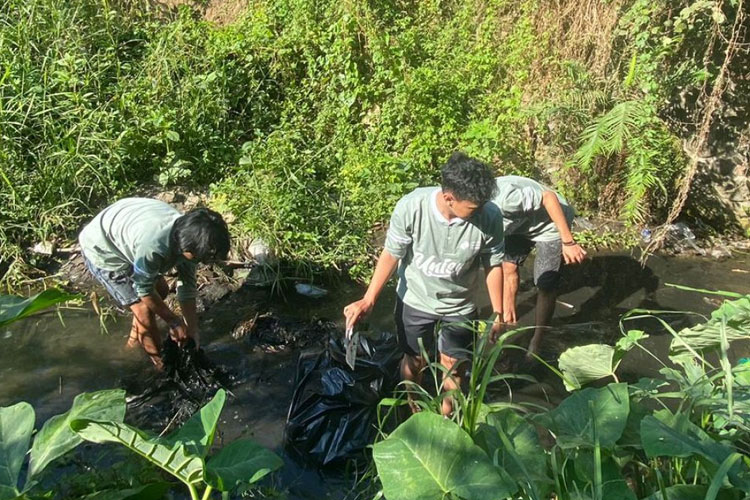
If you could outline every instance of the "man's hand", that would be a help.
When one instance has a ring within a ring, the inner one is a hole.
[[[183,318],[179,317],[178,319],[169,323],[169,332],[170,336],[178,345],[182,347],[189,337],[190,337],[187,326]]]
[[[490,330],[489,335],[490,342],[494,344],[498,339],[500,335],[504,331],[505,323],[501,321],[501,317],[499,313],[492,325]]]
[[[562,249],[562,253],[565,263],[565,264],[569,264],[580,263],[586,258],[587,252],[577,243],[573,245],[567,245],[563,244]]]
[[[346,329],[353,328],[358,321],[372,310],[374,303],[364,298],[347,305],[344,309],[343,312],[346,319]]]

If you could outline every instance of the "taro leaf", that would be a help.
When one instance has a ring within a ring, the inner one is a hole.
[[[591,344],[570,348],[563,352],[559,358],[559,367],[564,376],[564,382],[567,390],[572,391],[580,388],[587,383],[606,377],[613,376],[616,367],[614,359],[616,352],[612,346],[601,344]]]
[[[589,408],[589,401],[593,402],[593,413],[596,417],[596,426],[601,448],[612,448],[617,440],[621,437],[625,428],[629,411],[628,387],[626,383],[612,383],[602,388],[587,388],[576,392],[567,398],[557,407],[534,418],[536,422],[548,429],[557,436],[557,444],[562,448],[572,448],[580,446],[594,446],[592,412]]]
[[[536,494],[528,496],[539,498],[548,498],[554,484],[548,473],[548,468],[546,454],[539,441],[536,429],[523,418],[511,409],[506,409],[498,412],[490,413],[486,418],[486,423],[480,424],[475,441],[488,455],[497,464],[504,469],[521,485],[526,489],[535,489]],[[505,435],[511,449],[507,449],[501,432]]]
[[[32,447],[27,486],[31,483],[28,481],[36,476],[52,461],[68,452],[82,442],[81,438],[70,429],[70,422],[75,419],[84,418],[95,420],[109,420],[121,422],[124,418],[126,406],[124,390],[116,389],[80,394],[75,397],[73,404],[68,412],[53,417],[46,421],[42,428],[36,436]]]
[[[119,489],[109,489],[96,492],[83,497],[83,500],[158,500],[163,499],[170,487],[170,483],[164,482],[152,483],[132,488],[117,490]]]
[[[711,439],[706,433],[694,431],[692,423],[681,425],[676,417],[665,422],[661,421],[654,416],[645,416],[641,423],[641,436],[644,450],[649,458],[662,456],[677,457],[684,457],[697,456],[706,460],[701,462],[710,469],[716,469],[734,452],[731,448]],[[731,483],[746,492],[750,490],[750,481],[743,479],[747,469],[740,463],[736,463],[728,470],[728,476]]]
[[[169,447],[173,447],[179,443],[185,445],[189,452],[205,458],[213,442],[214,437],[218,420],[226,399],[226,394],[224,389],[219,389],[211,401],[204,406],[179,428],[162,440],[163,444]]]
[[[14,498],[18,495],[17,486],[18,477],[28,448],[35,421],[35,413],[31,405],[25,402],[21,402],[12,406],[0,408],[0,499]]]
[[[200,483],[202,479],[204,466],[203,459],[190,453],[185,446],[180,444],[170,447],[141,431],[123,423],[107,421],[95,421],[88,419],[76,419],[71,422],[70,427],[85,440],[97,443],[104,443],[109,442],[122,444],[135,453],[145,458],[152,463],[160,467],[185,483],[192,484]]]
[[[642,402],[631,400],[626,425],[622,435],[617,442],[618,446],[626,447],[641,448],[641,436],[640,434],[641,422],[644,417],[652,413]]]
[[[602,493],[602,498],[609,500],[636,500],[636,496],[628,486],[620,472],[620,468],[611,457],[604,457],[601,465]],[[578,481],[584,483],[579,485],[578,489],[582,491],[593,491],[593,486],[595,474],[594,468],[595,466],[594,454],[593,450],[587,449],[582,449],[576,453],[574,461],[574,467]]]
[[[719,308],[712,312],[710,319],[704,323],[691,327],[683,329],[676,333],[670,347],[670,361],[681,364],[694,357],[691,351],[699,353],[719,349],[722,335],[722,323],[726,321],[724,332],[728,341],[746,339],[750,338],[750,296],[745,296],[736,300],[724,302]]]
[[[423,412],[413,416],[395,430],[387,439],[374,445],[373,456],[383,487],[384,496],[390,500],[430,500],[455,495],[466,499],[487,498],[507,498],[517,490],[517,486],[504,470],[494,466],[483,450],[474,444],[469,436],[457,424],[434,413]]]
[[[28,316],[38,311],[59,303],[80,298],[79,295],[70,294],[61,290],[52,288],[30,297],[26,298],[16,296],[0,295],[0,327],[1,327]]]
[[[229,491],[238,484],[248,484],[256,482],[269,473],[280,468],[283,464],[282,459],[274,453],[252,441],[244,439],[235,441],[223,448],[207,462],[205,473],[205,479],[208,484],[220,491]]]
[[[708,486],[704,485],[674,485],[665,488],[666,499],[659,490],[642,500],[705,500]],[[719,492],[716,500],[733,500],[738,497],[731,491],[724,490]]]

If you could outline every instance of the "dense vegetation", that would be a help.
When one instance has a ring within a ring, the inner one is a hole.
[[[5,0],[0,5],[0,273],[12,278],[24,271],[23,249],[36,241],[73,236],[80,223],[113,197],[135,192],[145,184],[212,186],[213,205],[234,215],[234,231],[266,239],[282,257],[317,266],[348,266],[357,275],[369,267],[375,229],[385,221],[396,199],[417,185],[436,183],[438,168],[451,151],[460,148],[495,165],[499,173],[531,174],[561,188],[581,211],[605,211],[632,223],[663,218],[688,162],[680,141],[694,135],[706,98],[718,73],[738,9],[738,0],[617,0],[610,2],[472,1],[255,0],[245,14],[226,26],[211,25],[187,7],[167,12],[146,1],[103,1]]]

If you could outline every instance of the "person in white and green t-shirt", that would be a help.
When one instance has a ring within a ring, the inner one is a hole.
[[[419,383],[425,363],[420,353],[419,338],[428,350],[434,345],[435,328],[439,326],[438,349],[440,353],[440,362],[452,376],[444,378],[443,386],[446,391],[460,388],[459,361],[469,358],[473,337],[473,321],[477,319],[477,309],[472,299],[475,288],[480,285],[478,278],[480,265],[484,267],[491,304],[498,317],[490,334],[497,335],[502,319],[502,266],[504,247],[502,217],[497,207],[490,202],[496,189],[493,173],[487,165],[458,152],[452,155],[442,170],[441,186],[416,189],[398,202],[392,214],[385,244],[365,296],[344,308],[347,328],[354,326],[360,318],[371,310],[384,286],[398,266],[399,280],[397,290],[398,296],[395,317],[400,346],[404,352],[401,368],[401,378]],[[452,413],[452,398],[444,398],[442,410],[445,415]]]
[[[141,345],[156,366],[161,369],[161,340],[154,317],[159,316],[169,325],[171,337],[181,345],[191,338],[197,347],[199,343],[198,324],[196,309],[196,263],[225,258],[231,245],[227,226],[220,214],[205,208],[198,208],[183,215],[170,205],[157,200],[141,198],[126,198],[116,202],[103,210],[80,232],[79,240],[86,267],[121,306],[129,308],[134,315],[128,346],[133,347]],[[177,297],[182,315],[175,313],[163,301],[170,290],[162,275],[174,267],[178,274]]]
[[[504,286],[504,322],[512,324],[517,322],[515,304],[519,281],[518,269],[534,247],[537,251],[534,266],[534,281],[538,290],[535,313],[535,331],[528,348],[528,357],[537,352],[544,329],[549,325],[554,312],[560,276],[561,261],[570,264],[582,262],[587,254],[573,238],[570,228],[575,212],[562,196],[532,179],[518,176],[505,176],[496,178],[497,192],[493,200],[503,213],[505,237],[505,254],[503,266]]]

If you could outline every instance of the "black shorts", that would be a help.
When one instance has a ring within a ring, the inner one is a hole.
[[[559,288],[560,280],[560,269],[562,262],[562,243],[560,239],[549,241],[535,242],[521,235],[506,235],[505,240],[505,261],[513,263],[520,267],[526,259],[533,248],[537,249],[534,265],[534,283],[540,289],[547,291],[552,291]]]
[[[424,347],[428,353],[434,353],[435,337],[439,332],[438,348],[439,352],[456,359],[470,359],[474,335],[475,321],[477,317],[476,311],[466,316],[444,316],[423,312],[411,307],[398,298],[396,303],[395,316],[399,345],[405,353],[414,356],[421,356],[418,340],[422,339]]]

